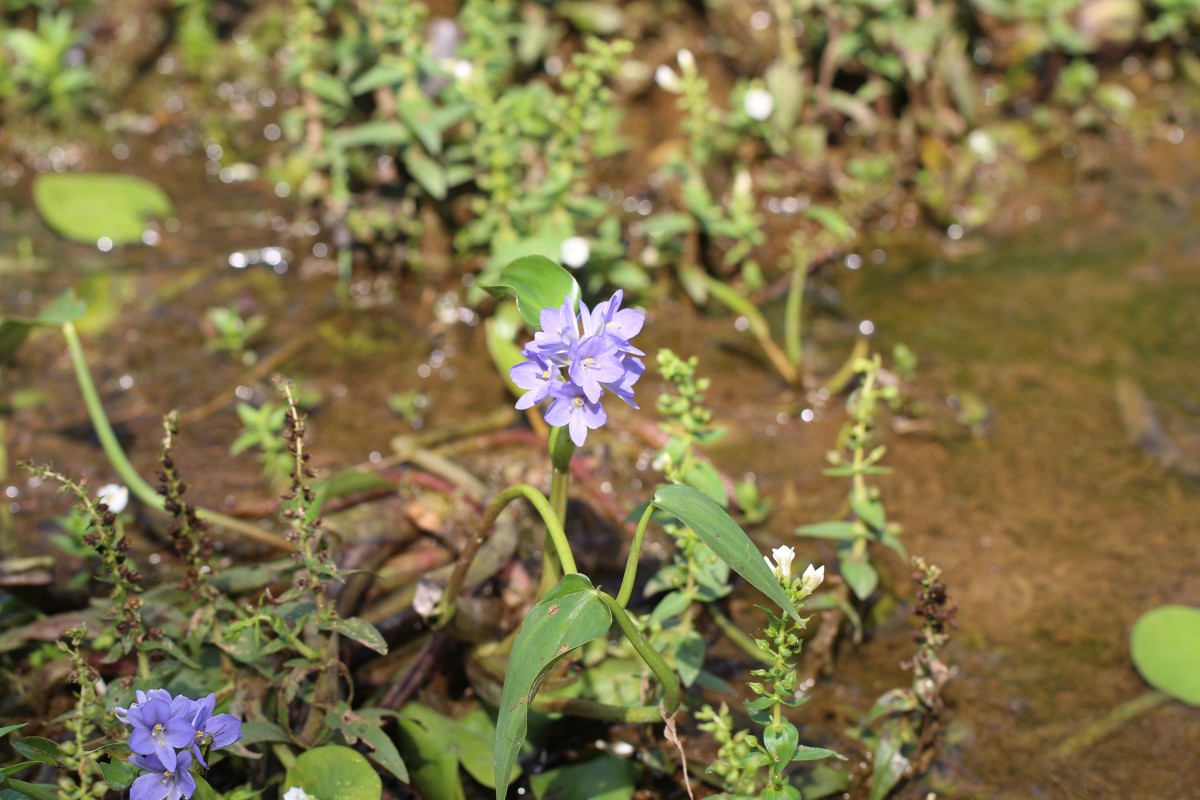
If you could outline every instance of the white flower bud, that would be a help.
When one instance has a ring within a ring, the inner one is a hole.
[[[120,513],[127,507],[129,496],[129,491],[127,487],[115,484],[106,484],[100,488],[97,495],[98,500],[106,504],[109,510],[114,513]]]
[[[751,88],[744,94],[743,106],[747,115],[758,121],[764,121],[770,117],[774,108],[774,99],[768,91],[760,88]]]
[[[774,562],[769,558],[764,556],[764,560],[773,573],[782,583],[786,584],[790,581],[791,575],[791,566],[795,556],[795,552],[793,548],[789,546],[782,546],[771,551],[774,558]]]
[[[675,93],[679,93],[682,89],[682,83],[679,75],[670,67],[664,64],[657,67],[655,74],[655,80],[658,86],[663,89]]]
[[[565,240],[561,246],[561,259],[563,264],[572,269],[577,269],[586,264],[590,256],[590,246],[584,237],[574,236]]]
[[[470,60],[460,59],[453,63],[452,72],[456,79],[460,81],[466,81],[470,79],[473,73],[473,64]]]
[[[816,569],[811,563],[806,569],[801,578],[802,587],[810,592],[815,590],[823,581],[824,577],[824,565]]]
[[[753,182],[752,177],[748,170],[740,170],[735,176],[732,192],[735,197],[746,197],[752,195]]]
[[[695,60],[691,51],[685,48],[678,50],[677,57],[678,62],[685,72],[689,72],[695,70]]]
[[[436,613],[444,592],[443,588],[435,583],[425,578],[421,578],[418,582],[412,602],[413,609],[423,618],[428,619]]]

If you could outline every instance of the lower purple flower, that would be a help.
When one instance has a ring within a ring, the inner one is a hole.
[[[600,428],[607,420],[606,412],[598,402],[591,401],[585,396],[582,388],[572,383],[561,383],[551,389],[551,395],[555,398],[545,414],[546,423],[555,427],[568,427],[570,437],[576,446],[582,446],[585,442],[588,430]]]
[[[129,747],[135,753],[146,756],[155,756],[167,769],[174,770],[176,766],[176,749],[190,746],[194,739],[195,730],[190,721],[191,710],[186,703],[169,702],[161,697],[155,697],[128,709],[126,716],[128,722],[133,728],[130,734]]]
[[[130,800],[180,800],[191,798],[197,787],[195,779],[189,771],[192,761],[192,754],[185,750],[178,753],[174,768],[168,769],[156,754],[130,756],[130,762],[148,772],[137,778],[130,787]]]

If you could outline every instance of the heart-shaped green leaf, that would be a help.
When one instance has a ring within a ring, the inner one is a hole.
[[[1200,706],[1200,609],[1179,605],[1167,605],[1148,611],[1137,620],[1131,633],[1131,654],[1136,667],[1146,681],[1158,690],[1189,705]]]
[[[308,794],[323,800],[379,800],[382,795],[382,784],[378,774],[365,757],[349,747],[338,745],[327,745],[302,753],[288,771],[280,790],[281,797],[290,787],[299,787]]]
[[[482,287],[494,295],[515,298],[520,315],[529,326],[540,327],[540,314],[543,309],[560,307],[568,296],[573,308],[577,307],[581,294],[578,283],[570,273],[550,259],[543,256],[535,255],[517,259],[504,268],[493,284]]]
[[[740,527],[717,503],[703,493],[689,486],[671,485],[661,487],[656,491],[653,502],[655,506],[669,513],[696,532],[712,551],[735,571],[795,619],[799,621],[799,615],[776,577],[767,565],[761,552]]]
[[[148,217],[168,217],[172,212],[171,202],[165,192],[155,184],[134,176],[111,173],[46,173],[38,176],[33,185],[33,196],[36,207],[48,226],[63,236],[74,241],[95,245],[101,239],[107,237],[113,245],[141,244]]]
[[[637,763],[605,754],[588,762],[546,771],[531,778],[530,783],[534,796],[538,800],[629,800],[633,797],[639,768]]]
[[[527,731],[529,705],[549,671],[570,651],[605,634],[611,625],[611,613],[588,578],[582,574],[573,573],[567,575],[533,607],[525,619],[512,647],[498,713],[494,756],[497,800],[506,797],[510,774]]]
[[[0,363],[10,363],[31,329],[42,326],[57,327],[81,317],[86,313],[86,304],[77,298],[73,290],[68,290],[40,310],[36,317],[0,316]]]

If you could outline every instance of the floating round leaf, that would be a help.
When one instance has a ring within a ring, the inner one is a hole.
[[[104,238],[112,245],[141,244],[148,217],[168,217],[172,212],[170,200],[164,191],[152,182],[132,176],[110,173],[52,174],[39,175],[33,186],[33,195],[36,206],[47,225],[63,236],[74,241],[95,245]]]
[[[303,752],[288,771],[280,792],[294,786],[303,789],[306,793],[322,800],[378,800],[382,795],[382,784],[378,774],[365,757],[349,747],[337,745],[327,745]]]
[[[1200,706],[1200,609],[1178,605],[1167,605],[1144,613],[1134,625],[1131,636],[1131,653],[1135,666],[1147,682],[1160,691],[1190,705]]]

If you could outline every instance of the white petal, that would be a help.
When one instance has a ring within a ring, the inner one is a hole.
[[[100,488],[97,494],[97,499],[106,504],[111,512],[116,513],[121,513],[126,507],[128,503],[129,491],[127,487],[115,484],[106,484]]]
[[[764,121],[770,117],[774,108],[774,99],[768,91],[760,88],[751,88],[745,93],[743,105],[746,114],[757,121]]]

